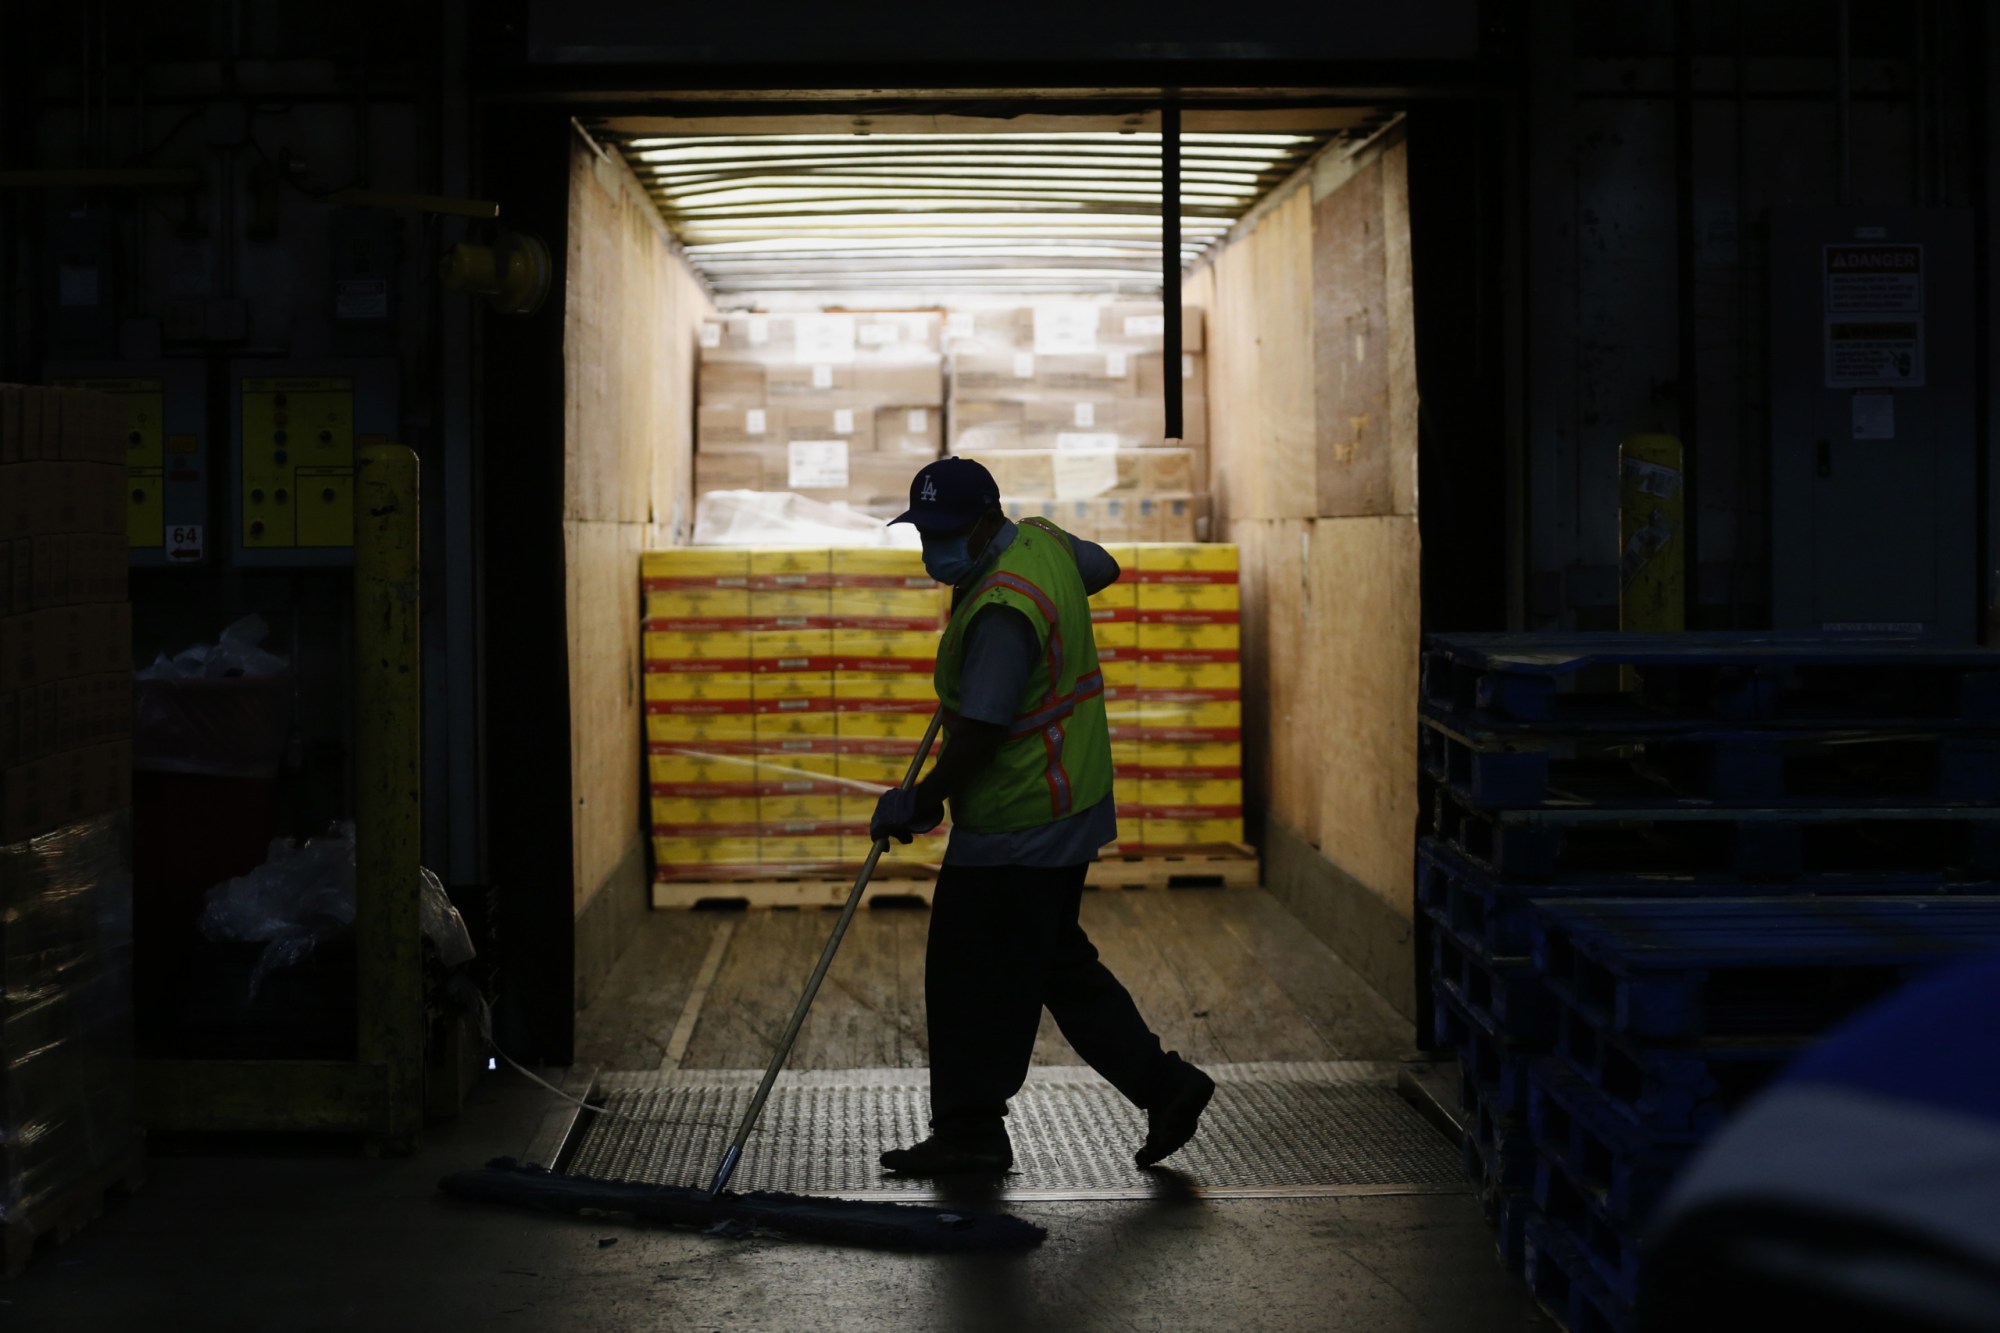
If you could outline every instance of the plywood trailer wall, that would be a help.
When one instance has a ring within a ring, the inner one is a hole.
[[[655,208],[623,162],[578,136],[572,137],[565,321],[565,549],[567,596],[574,882],[580,1005],[614,958],[627,918],[645,912],[645,852],[642,798],[639,565],[643,550],[684,540],[688,529],[697,330],[713,309],[702,285],[673,244]],[[488,709],[495,725],[506,726],[507,701],[498,700]]]
[[[1420,615],[1416,469],[1417,399],[1405,143],[1394,135],[1353,157],[1332,149],[1244,224],[1215,258],[1192,276],[1188,301],[1208,309],[1212,462],[1218,537],[1241,545],[1244,609],[1246,800],[1264,811],[1267,883],[1297,914],[1407,1014],[1416,1009],[1411,947],[1413,846],[1418,809],[1415,718]]]

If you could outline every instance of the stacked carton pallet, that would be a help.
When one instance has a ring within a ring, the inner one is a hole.
[[[2000,654],[1895,641],[1693,635],[1437,636],[1423,650],[1424,767],[1434,786],[1434,830],[1419,848],[1418,899],[1430,933],[1436,1038],[1460,1057],[1465,1159],[1511,1262],[1523,1265],[1542,1302],[1573,1327],[1629,1328],[1645,1225],[1679,1168],[1706,1137],[1807,1043],[1919,969],[1956,953],[2000,943],[2000,808]]]
[[[657,882],[835,875],[866,858],[868,819],[882,790],[901,781],[937,705],[931,679],[946,607],[944,590],[929,578],[914,551],[819,549],[684,549],[651,552],[644,557],[646,715]],[[889,854],[890,865],[936,863],[946,835],[941,829]]]
[[[931,581],[914,552],[849,549],[682,549],[648,553],[643,561],[645,706],[657,904],[686,906],[701,900],[697,885],[737,883],[725,897],[753,898],[748,881],[783,881],[821,886],[770,894],[771,902],[838,901],[813,894],[853,872],[869,851],[866,827],[882,789],[900,783],[935,710],[934,658],[947,613],[947,591]],[[1112,856],[1213,860],[1207,872],[1228,882],[1254,882],[1242,844],[1240,657],[1237,552],[1233,545],[1113,545],[1123,576],[1091,601],[1105,678],[1121,836]],[[883,875],[921,874],[941,860],[948,828],[890,849]],[[1116,883],[1152,882],[1129,866]]]
[[[140,1140],[133,1113],[129,836],[131,657],[126,581],[125,427],[113,401],[81,392],[0,386],[0,1053],[0,1272],[19,1272],[41,1234],[64,1234],[96,1214],[107,1188],[137,1179]]]
[[[1159,303],[1110,304],[1051,302],[1022,308],[955,312],[946,320],[950,358],[950,447],[952,453],[976,458],[992,471],[1012,509],[1022,515],[1041,513],[1111,541],[1193,541],[1204,532],[1207,423],[1201,311],[1185,309],[1180,352],[1170,355],[1164,347],[1164,317]],[[1165,436],[1164,379],[1171,372],[1181,377],[1184,408],[1183,436],[1170,448]]]
[[[910,313],[785,315],[733,314],[705,321],[701,331],[695,490],[787,491],[873,510],[903,506],[912,473],[942,451],[943,389],[939,315],[929,312]]]
[[[1105,677],[1121,832],[1119,852],[1141,854],[1235,851],[1242,842],[1240,620],[1237,548],[1229,544],[1111,545],[1122,571],[1120,580],[1091,599],[1097,646]]]

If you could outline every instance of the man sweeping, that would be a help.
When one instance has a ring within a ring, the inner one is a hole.
[[[885,792],[870,823],[870,836],[908,841],[940,824],[949,801],[953,827],[935,889],[926,954],[926,995],[931,1063],[931,1137],[880,1158],[892,1172],[921,1176],[1006,1172],[1014,1160],[1004,1121],[1008,1101],[1024,1084],[1044,1006],[1078,1054],[1148,1116],[1148,1134],[1134,1161],[1151,1167],[1190,1141],[1215,1087],[1211,1078],[1160,1044],[1078,923],[1088,863],[1117,836],[1108,723],[1087,597],[1118,579],[1119,566],[1102,547],[1066,533],[1046,519],[1007,520],[991,473],[974,460],[948,457],[925,466],[911,482],[909,510],[891,522],[916,525],[930,576],[953,587],[952,614],[939,648],[935,682],[945,715],[945,742],[932,772],[911,789]]]

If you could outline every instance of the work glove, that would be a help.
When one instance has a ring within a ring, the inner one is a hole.
[[[920,809],[915,789],[896,788],[885,791],[879,799],[869,827],[871,840],[879,841],[892,838],[904,844],[910,843],[916,834],[928,832],[941,824],[943,813],[941,806],[926,810]]]

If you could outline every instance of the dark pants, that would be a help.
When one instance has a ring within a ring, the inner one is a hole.
[[[1008,1099],[1020,1090],[1030,1065],[1042,1008],[1046,1007],[1073,1048],[1126,1098],[1145,1109],[1169,1093],[1183,1065],[1178,1056],[1164,1052],[1123,986],[1101,962],[1078,920],[1087,867],[974,867],[945,865],[936,883],[926,953],[926,993],[931,1069],[932,1129],[943,1136],[978,1139],[999,1135]]]

